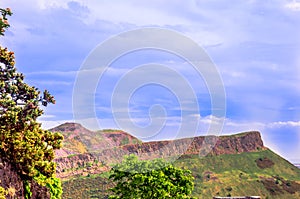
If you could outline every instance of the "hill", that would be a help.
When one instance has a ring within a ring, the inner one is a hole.
[[[195,177],[195,188],[193,195],[199,198],[210,198],[217,195],[223,196],[254,195],[259,195],[265,198],[300,198],[300,169],[293,165],[264,146],[259,132],[255,131],[242,133],[228,136],[201,136],[193,138],[188,138],[176,140],[149,142],[143,143],[125,132],[113,130],[105,131],[91,132],[76,124],[72,124],[77,130],[73,135],[70,127],[70,123],[51,130],[61,130],[62,133],[68,136],[66,142],[73,143],[69,141],[77,136],[82,144],[87,149],[97,149],[92,152],[79,153],[79,151],[65,157],[57,157],[55,161],[57,162],[57,175],[63,178],[64,198],[104,198],[108,193],[107,189],[113,185],[107,178],[111,164],[120,161],[125,154],[135,153],[143,159],[163,158],[177,160],[173,163],[179,167],[190,169]],[[113,143],[100,149],[90,147],[88,142],[80,139],[84,138],[88,140],[92,139],[95,134],[100,137],[99,141],[103,141]],[[216,143],[207,156],[203,157],[198,157],[205,149],[203,143],[215,142]],[[124,143],[122,141],[126,136],[129,141]],[[65,150],[72,150],[67,144]],[[89,135],[84,135],[88,133],[92,133]]]
[[[85,128],[81,125],[77,123],[65,123],[49,130],[52,132],[59,132],[63,134],[64,138],[63,148],[56,151],[56,157],[66,157],[70,155],[87,153],[100,152],[103,150],[115,147],[121,145],[135,143],[139,143],[140,141],[126,132],[118,130],[114,130],[92,131]]]
[[[215,156],[210,156],[199,159],[199,157],[194,155],[190,156],[183,156],[175,162],[175,165],[181,167],[185,167],[191,170],[195,178],[195,186],[194,195],[200,198],[210,198],[217,195],[224,196],[254,195],[258,195],[264,198],[296,198],[300,198],[300,169],[299,169],[270,150],[266,149],[261,151],[253,152],[247,152],[239,154],[226,154]]]
[[[268,149],[256,152],[246,152],[239,154],[226,154],[215,156],[208,156],[200,159],[198,155],[184,155],[173,163],[178,167],[190,169],[195,179],[195,188],[192,195],[198,198],[209,199],[213,196],[230,196],[253,195],[259,195],[263,198],[276,199],[300,199],[300,169],[299,169]],[[104,198],[109,194],[108,189],[114,185],[107,179],[108,173],[104,173],[77,177],[63,182],[64,191],[63,198]],[[272,162],[270,165],[268,162]]]
[[[300,168],[300,163],[295,163],[294,165],[299,168]]]

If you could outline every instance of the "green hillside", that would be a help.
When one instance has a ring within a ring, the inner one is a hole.
[[[190,169],[195,178],[195,187],[193,195],[199,198],[203,198],[207,199],[217,195],[224,196],[259,195],[263,198],[270,198],[281,199],[286,198],[293,199],[300,198],[300,169],[291,164],[276,154],[269,150],[262,150],[264,151],[236,154],[228,154],[216,156],[212,156],[201,158],[197,155],[184,155],[173,164],[179,167]],[[112,185],[107,178],[107,173],[93,175],[73,179],[63,182],[63,190],[64,188],[63,198],[104,198],[109,193],[105,190]]]
[[[300,182],[300,169],[291,164],[276,154],[269,150],[263,150],[265,151],[238,154],[234,154],[206,157],[201,159],[197,156],[185,156],[176,161],[175,165],[181,167],[185,167],[191,170],[195,178],[195,183],[194,196],[201,198],[209,198],[216,195],[225,196],[258,195],[264,198],[300,198],[300,185],[294,182]],[[297,191],[297,193],[292,193]]]

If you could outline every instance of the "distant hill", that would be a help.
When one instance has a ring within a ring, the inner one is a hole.
[[[63,148],[56,151],[56,157],[65,157],[76,154],[91,153],[98,152],[118,146],[128,144],[137,143],[141,142],[138,139],[123,131],[119,130],[112,130],[92,131],[85,128],[81,125],[77,123],[65,123],[49,130],[52,132],[61,132],[64,136]]]
[[[58,156],[55,160],[57,163],[57,175],[61,177],[64,181],[64,198],[104,198],[108,194],[107,189],[113,185],[107,178],[107,173],[112,163],[120,161],[125,154],[134,153],[143,159],[164,158],[168,159],[173,158],[177,159],[174,163],[176,166],[190,169],[195,177],[195,188],[193,195],[199,198],[211,198],[216,195],[224,196],[253,195],[259,195],[265,198],[286,198],[293,199],[300,198],[300,169],[293,165],[264,146],[259,132],[255,131],[220,137],[214,136],[201,136],[176,140],[149,142],[143,143],[136,138],[125,132],[116,130],[109,130],[94,132],[86,129],[80,125],[72,123],[67,123],[53,129],[51,131],[61,131],[66,137],[65,143],[63,149],[70,154],[66,156]],[[207,156],[199,158],[199,154],[206,150],[202,143],[217,142]],[[74,140],[78,141],[85,150],[79,151],[78,146],[71,146],[77,144]]]

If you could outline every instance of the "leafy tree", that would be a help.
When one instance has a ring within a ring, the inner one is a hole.
[[[24,182],[25,190],[27,190],[26,197],[30,198],[30,181],[35,180],[40,184],[49,187],[52,198],[61,198],[61,185],[59,180],[55,176],[55,163],[53,162],[54,156],[54,149],[60,149],[63,138],[61,134],[48,131],[41,128],[41,124],[37,122],[37,118],[43,114],[43,111],[40,107],[41,105],[46,106],[50,103],[55,103],[54,99],[46,89],[42,96],[39,90],[33,86],[30,86],[24,82],[24,75],[16,70],[14,57],[14,53],[0,46],[0,155],[16,167],[16,169]],[[0,35],[4,35],[5,30],[10,26],[7,20],[7,16],[12,14],[10,9],[0,9],[2,17],[0,19]]]
[[[189,170],[179,169],[168,163],[162,159],[148,160],[138,160],[137,156],[134,155],[124,156],[124,160],[119,164],[117,164],[111,169],[110,178],[117,184],[110,190],[115,194],[109,197],[115,199],[123,198],[121,199],[153,199],[155,198],[160,199],[164,199],[169,198],[176,199],[193,198],[188,196],[192,191],[194,187],[193,179],[194,179]]]

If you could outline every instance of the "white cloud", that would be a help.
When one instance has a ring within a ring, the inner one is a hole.
[[[90,21],[103,20],[118,24],[119,23],[129,23],[134,24],[139,26],[152,25],[160,25],[158,26],[168,25],[187,24],[190,22],[177,15],[173,15],[164,11],[166,7],[164,6],[170,6],[170,4],[166,4],[162,5],[159,9],[156,4],[152,2],[148,2],[138,3],[138,1],[107,1],[103,1],[99,3],[95,1],[90,1],[87,5],[91,12],[89,19]],[[101,10],[101,12],[98,11]]]
[[[269,128],[275,128],[287,126],[292,127],[300,127],[300,121],[283,121],[285,122],[281,121],[276,122],[270,123],[267,125]]]
[[[294,11],[300,11],[300,2],[295,0],[293,0],[293,1],[286,4],[285,3],[285,7]]]
[[[57,116],[53,115],[47,114],[49,115],[41,115],[43,116],[39,117],[39,121],[40,120],[51,118],[55,118]]]
[[[260,130],[262,131],[265,129],[270,128],[270,129],[274,128],[289,127],[300,127],[300,121],[281,121],[262,123],[264,122],[258,122],[244,121],[244,122],[232,120],[227,118],[225,123],[225,127],[229,127],[229,129],[235,128],[238,131],[244,131],[248,129],[256,130]],[[226,132],[229,133],[230,133],[230,131]]]
[[[54,120],[52,121],[44,120],[41,118],[42,119],[38,119],[38,123],[39,121],[42,125],[42,128],[45,129],[50,129],[65,123],[68,122],[73,122],[75,121],[67,120]]]
[[[26,4],[31,6],[30,9],[34,9],[39,12],[46,12],[52,9],[70,9],[70,3],[76,3],[82,7],[89,10],[89,14],[82,19],[82,21],[88,24],[93,24],[98,20],[102,20],[117,24],[125,23],[129,23],[141,26],[150,25],[167,25],[188,24],[189,20],[184,19],[184,18],[174,14],[166,12],[174,3],[170,4],[169,2],[161,2],[157,1],[153,2],[145,2],[141,3],[135,0],[131,1],[109,1],[105,0],[100,2],[96,1],[78,0],[50,0],[52,1],[44,0],[29,0],[23,5],[29,8],[29,6],[24,5]],[[21,4],[18,0],[13,0],[6,4],[11,7],[16,7]]]
[[[37,84],[41,86],[45,86],[43,85],[50,86],[69,86],[73,85],[73,82],[67,81],[50,80],[32,80],[31,83],[35,85],[37,85]]]
[[[44,0],[37,0],[36,2],[40,9],[45,10],[45,9],[60,8],[68,8],[68,2],[72,2],[72,0],[50,0],[52,1]]]
[[[28,72],[27,71],[26,76],[32,75],[33,76],[48,75],[63,76],[63,77],[66,76],[74,76],[79,72],[77,71],[34,71],[32,72]]]

